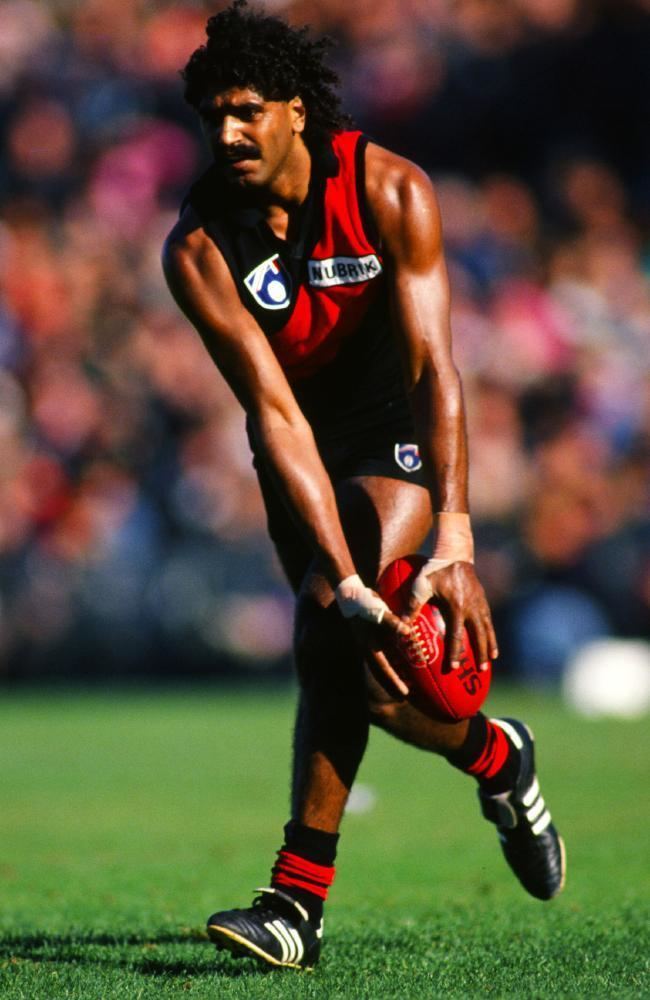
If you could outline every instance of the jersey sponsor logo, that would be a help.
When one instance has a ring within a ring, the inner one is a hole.
[[[291,279],[277,253],[258,265],[244,278],[244,283],[259,305],[266,309],[273,310],[286,308],[290,304],[291,294]]]
[[[308,264],[308,277],[309,283],[312,287],[321,288],[355,284],[371,280],[379,275],[382,271],[382,266],[375,253],[359,257],[339,256],[321,260],[309,259]]]
[[[395,461],[405,472],[410,473],[418,471],[422,468],[422,462],[419,453],[419,448],[417,444],[399,444],[395,444],[394,453]]]

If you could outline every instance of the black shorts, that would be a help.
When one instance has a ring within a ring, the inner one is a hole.
[[[378,476],[425,486],[422,465],[417,446],[414,442],[414,431],[412,422],[391,423],[356,436],[351,434],[343,441],[320,443],[319,450],[325,467],[334,485],[344,480],[357,477]],[[314,555],[300,533],[276,488],[263,460],[256,455],[253,444],[254,462],[266,508],[268,530],[290,582],[296,590]]]

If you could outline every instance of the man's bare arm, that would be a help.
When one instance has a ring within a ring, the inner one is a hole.
[[[375,146],[368,148],[368,195],[382,238],[392,281],[392,304],[404,360],[407,383],[418,425],[426,430],[426,439],[420,442],[435,511],[467,512],[467,450],[461,382],[451,354],[448,281],[442,247],[440,216],[430,182],[416,166]]]
[[[354,608],[361,602],[365,616],[379,611],[385,627],[403,632],[404,626],[358,579],[338,513],[333,486],[320,457],[311,429],[263,332],[241,302],[229,270],[219,250],[205,233],[191,210],[187,210],[166,241],[163,253],[163,267],[168,285],[178,305],[200,334],[212,358],[246,411],[280,493],[312,549],[321,559],[323,571],[336,593],[344,616],[360,614]],[[406,687],[381,653],[369,651],[379,668],[398,691],[405,695]]]
[[[486,598],[473,570],[473,544],[468,515],[468,465],[466,427],[461,381],[452,357],[449,312],[449,288],[443,250],[440,214],[432,185],[424,173],[414,165],[372,144],[367,151],[367,195],[381,236],[390,283],[395,326],[404,361],[405,375],[415,419],[421,454],[437,520],[438,536],[434,555],[443,567],[430,577],[432,588],[448,603],[452,636],[451,661],[458,664],[464,622],[473,631],[480,663],[499,654]]]
[[[313,549],[322,555],[325,573],[333,586],[354,573],[355,569],[340,523],[331,482],[323,466],[309,425],[301,411],[283,372],[264,334],[239,299],[234,282],[219,250],[200,228],[185,216],[166,241],[163,256],[163,267],[169,287],[179,306],[200,334],[208,351],[247,413],[280,490]]]

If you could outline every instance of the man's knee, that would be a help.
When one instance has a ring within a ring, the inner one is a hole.
[[[310,596],[301,596],[298,602],[294,630],[294,657],[299,680],[306,693],[314,689],[323,697],[350,697],[364,691],[363,676],[363,659],[348,625],[342,617],[335,602],[324,607]]]
[[[329,661],[333,653],[346,648],[348,637],[344,631],[345,625],[336,606],[322,607],[310,598],[301,598],[297,606],[294,630],[294,654],[299,667]]]

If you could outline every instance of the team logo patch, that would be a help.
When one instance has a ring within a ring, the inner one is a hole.
[[[382,271],[382,266],[378,258],[374,253],[359,257],[340,256],[321,260],[309,259],[308,264],[308,277],[309,283],[312,287],[321,288],[355,284],[368,281],[378,276]]]
[[[266,309],[273,310],[286,308],[290,304],[291,294],[291,279],[277,253],[255,267],[244,279],[245,284],[259,305]]]
[[[422,468],[422,462],[419,453],[419,448],[417,444],[395,444],[394,453],[395,461],[405,472],[410,473],[418,471]]]

